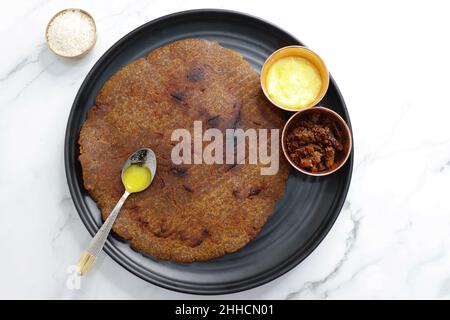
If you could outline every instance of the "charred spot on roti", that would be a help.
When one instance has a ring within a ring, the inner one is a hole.
[[[187,77],[188,81],[195,82],[202,80],[203,80],[204,76],[204,72],[202,68],[198,67],[194,67],[187,73]]]

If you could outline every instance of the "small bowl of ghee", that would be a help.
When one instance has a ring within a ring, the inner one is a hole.
[[[329,73],[324,62],[319,55],[307,48],[302,46],[288,46],[277,50],[269,56],[262,67],[260,80],[263,91],[265,95],[271,103],[283,110],[296,112],[314,106],[320,102],[327,92],[329,84]]]

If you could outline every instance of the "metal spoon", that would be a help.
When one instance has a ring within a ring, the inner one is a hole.
[[[126,189],[122,196],[106,220],[91,241],[87,249],[82,253],[78,263],[78,267],[81,274],[84,274],[90,271],[97,257],[101,251],[105,243],[109,233],[123,205],[130,194]],[[143,148],[138,150],[129,156],[122,169],[121,176],[122,179],[125,171],[130,165],[137,164],[145,166],[151,171],[151,179],[147,187],[148,188],[151,184],[156,173],[157,162],[156,161],[156,157],[153,151],[147,148]]]

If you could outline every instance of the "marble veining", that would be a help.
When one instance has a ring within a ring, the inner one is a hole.
[[[287,295],[286,299],[294,299],[299,296],[305,291],[318,292],[324,284],[327,284],[329,280],[337,276],[342,266],[346,263],[351,252],[357,239],[360,223],[361,217],[357,218],[350,213],[350,217],[349,217],[353,224],[352,229],[348,233],[345,243],[345,249],[344,253],[331,272],[327,274],[324,278],[318,280],[310,281],[304,284],[298,291],[292,292]],[[331,289],[327,289],[321,293],[320,298],[327,298]],[[350,210],[350,202],[347,201],[344,205],[343,210]],[[359,272],[355,272],[352,276],[356,276]],[[360,211],[359,209],[355,215],[357,215]]]
[[[2,202],[0,213],[0,246],[3,262],[0,266],[0,298],[89,299],[201,299],[205,297],[172,292],[149,284],[129,273],[104,254],[100,256],[95,268],[82,282],[79,291],[67,288],[68,270],[91,239],[72,204],[65,177],[63,155],[65,127],[74,97],[86,74],[102,54],[122,36],[142,24],[165,14],[195,8],[224,8],[246,12],[272,22],[298,37],[322,56],[341,90],[351,116],[355,146],[354,174],[348,197],[340,215],[327,237],[304,262],[278,279],[258,288],[230,295],[209,297],[231,299],[401,299],[405,298],[450,299],[450,145],[448,84],[450,45],[446,40],[450,24],[447,16],[448,6],[444,1],[427,8],[419,2],[382,0],[370,3],[353,0],[339,1],[323,0],[311,2],[238,0],[110,1],[31,0],[24,2],[8,2],[0,13],[0,34],[5,45],[0,66],[0,191]],[[98,39],[93,51],[80,60],[66,60],[53,55],[45,45],[44,32],[48,21],[58,10],[75,6],[87,10],[96,18]],[[321,12],[322,23],[318,24],[316,15],[303,14],[298,20],[299,12]]]

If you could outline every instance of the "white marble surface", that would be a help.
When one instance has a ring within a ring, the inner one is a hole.
[[[0,68],[0,253],[0,298],[126,298],[142,299],[203,298],[168,291],[144,282],[123,269],[104,254],[93,272],[78,291],[68,291],[65,286],[67,266],[76,260],[90,238],[72,203],[66,183],[63,161],[63,143],[66,123],[73,99],[85,75],[102,53],[127,32],[143,23],[165,14],[186,9],[210,7],[234,9],[262,17],[286,29],[321,54],[339,85],[348,106],[354,130],[356,151],[353,180],[345,207],[333,228],[321,245],[300,265],[282,277],[264,286],[223,298],[277,299],[340,298],[450,298],[450,103],[447,97],[450,69],[449,8],[445,1],[295,1],[187,1],[96,1],[36,0],[4,2],[0,15],[0,34],[2,41]],[[48,51],[43,36],[46,23],[55,12],[66,7],[81,7],[92,13],[97,23],[99,39],[92,53],[78,61],[61,60]]]

